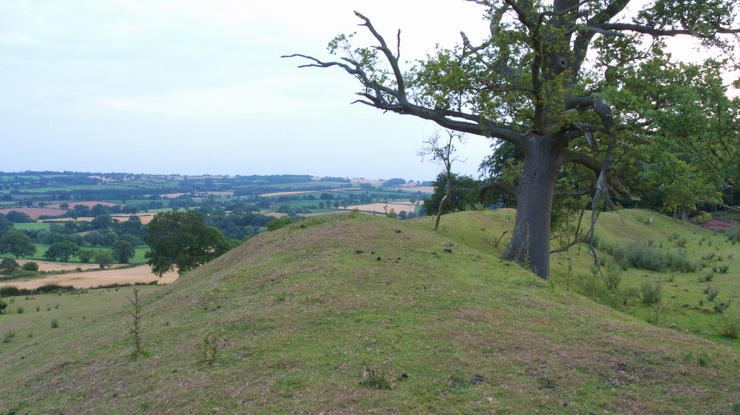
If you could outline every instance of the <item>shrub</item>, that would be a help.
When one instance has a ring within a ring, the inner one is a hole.
[[[618,264],[614,263],[610,263],[605,274],[604,273],[602,277],[606,286],[609,290],[613,290],[617,289],[620,283],[622,278],[621,273],[622,273],[622,269]]]
[[[51,322],[51,328],[58,328],[58,321],[57,319],[53,319]]]
[[[708,286],[704,291],[706,297],[708,301],[713,302],[717,297],[719,293],[719,290],[715,287]]]
[[[10,258],[3,258],[0,262],[0,269],[4,271],[5,272],[11,272],[20,268],[20,265],[14,259]]]
[[[18,314],[23,314],[24,312],[24,308],[20,306],[16,307],[16,310]]]
[[[642,302],[647,305],[657,304],[661,301],[662,291],[662,286],[659,281],[655,283],[647,282],[641,285],[640,292],[640,297]]]
[[[611,247],[602,244],[602,248],[609,254],[625,269],[630,267],[661,272],[669,271],[676,272],[695,272],[698,267],[686,258],[684,253],[665,252],[658,248],[652,247],[642,243],[624,246],[619,246]]]
[[[729,241],[734,245],[740,242],[740,228],[732,228],[726,232],[728,240]]]
[[[5,334],[4,336],[3,343],[10,343],[15,336],[15,332],[11,330],[8,330]]]
[[[0,314],[5,313],[6,309],[7,309],[8,305],[7,303],[1,300],[0,301]]]
[[[283,216],[278,218],[277,218],[267,223],[267,230],[270,231],[274,231],[281,228],[294,222],[289,216]]]
[[[39,267],[38,263],[31,261],[24,263],[21,268],[22,270],[35,272],[39,271]]]
[[[731,316],[727,314],[722,314],[720,317],[720,322],[717,328],[718,334],[724,337],[732,338],[733,339],[737,339],[740,334],[740,316]]]
[[[730,307],[731,301],[726,301],[728,302],[717,302],[713,307],[714,311],[718,313],[718,314],[722,314]]]
[[[706,223],[713,218],[711,213],[702,211],[693,218],[693,222],[697,224],[702,224]]]
[[[713,280],[714,276],[714,274],[712,273],[708,273],[703,276],[700,276],[699,278],[699,282],[710,282]]]

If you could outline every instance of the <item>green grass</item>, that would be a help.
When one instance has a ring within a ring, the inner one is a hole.
[[[95,314],[51,315],[28,330],[39,331],[29,339],[24,319],[40,313],[29,302],[23,314],[0,315],[0,333],[15,332],[9,344],[0,344],[0,364],[4,369],[4,381],[0,385],[0,412],[35,413],[315,413],[655,413],[668,414],[729,413],[740,398],[739,351],[680,330],[660,328],[579,295],[575,281],[588,271],[588,255],[575,252],[553,258],[553,279],[546,282],[516,265],[498,259],[508,241],[506,235],[498,247],[492,247],[503,231],[511,229],[513,210],[491,212],[465,212],[444,216],[438,232],[432,230],[432,218],[404,222],[367,215],[331,215],[317,217],[257,236],[209,264],[187,274],[167,288],[150,287],[144,298],[142,337],[146,354],[142,359],[132,358],[131,317],[123,311],[125,298],[112,299]],[[639,284],[647,279],[628,270],[621,285]],[[79,296],[80,307],[91,302],[93,292]],[[49,326],[52,317],[58,319],[58,329]]]
[[[14,228],[21,230],[30,230],[35,231],[39,230],[48,231],[51,225],[50,223],[40,222],[31,222],[27,223],[18,223],[14,224]]]

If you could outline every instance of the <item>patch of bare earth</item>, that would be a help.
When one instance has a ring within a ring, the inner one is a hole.
[[[117,268],[97,271],[79,272],[61,274],[48,276],[25,281],[17,280],[4,283],[0,283],[0,286],[14,286],[23,289],[33,289],[50,284],[54,284],[84,289],[113,284],[123,284],[146,283],[156,281],[160,284],[167,284],[175,281],[178,276],[177,272],[171,272],[166,274],[159,278],[151,272],[150,266],[145,265],[128,268]]]
[[[704,224],[700,224],[701,227],[715,231],[722,232],[726,231],[733,228],[738,227],[738,223],[734,221],[730,220],[713,218]]]

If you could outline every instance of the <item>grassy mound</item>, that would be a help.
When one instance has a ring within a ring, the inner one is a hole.
[[[444,217],[440,231],[433,232],[429,221],[404,222],[363,215],[335,215],[316,218],[259,236],[165,288],[148,288],[144,297],[141,334],[146,353],[133,358],[132,318],[123,310],[84,320],[70,317],[48,333],[0,345],[0,362],[5,376],[0,385],[0,412],[33,413],[472,413],[661,413],[666,414],[731,413],[740,398],[738,351],[680,331],[662,329],[595,302],[564,287],[565,265],[554,260],[554,282],[543,281],[520,267],[498,259],[507,239],[492,247],[513,222],[513,211],[465,212]],[[586,263],[586,255],[575,256],[571,263]]]

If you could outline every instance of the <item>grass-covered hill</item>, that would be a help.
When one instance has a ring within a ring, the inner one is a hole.
[[[513,211],[465,212],[444,216],[440,232],[432,232],[430,219],[404,222],[359,214],[316,217],[254,238],[213,262],[187,274],[168,287],[144,290],[141,333],[145,355],[133,358],[132,317],[112,302],[98,313],[60,315],[58,328],[40,328],[29,338],[19,325],[14,340],[1,346],[0,412],[21,414],[252,413],[347,414],[351,413],[528,414],[732,414],[740,404],[740,354],[731,339],[723,343],[699,337],[689,329],[665,329],[645,322],[638,299],[625,298],[627,314],[578,294],[590,275],[588,254],[575,250],[553,258],[553,280],[544,281],[515,265],[498,259],[507,239],[493,247],[502,232],[512,227]],[[628,228],[647,229],[657,248],[664,237],[662,227],[673,237],[673,221],[663,217],[648,225],[635,219],[642,212],[628,212],[618,216],[604,216],[600,239],[613,247],[629,240]],[[696,303],[705,284],[693,281],[707,270],[678,274],[672,282],[685,295],[697,293],[686,313],[704,314]],[[737,292],[737,258],[733,258],[730,272],[714,277],[726,296]],[[657,271],[625,271],[624,286],[655,278]],[[706,231],[678,225],[689,246]],[[22,315],[0,315],[1,330],[35,312],[28,310]],[[110,291],[76,296],[90,304]]]

